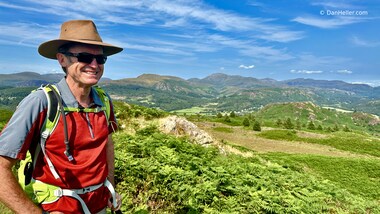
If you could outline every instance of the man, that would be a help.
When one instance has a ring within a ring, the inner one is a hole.
[[[105,62],[108,56],[121,52],[122,48],[108,44],[103,42],[93,22],[88,20],[72,20],[62,24],[60,38],[43,43],[39,47],[38,51],[42,56],[52,59],[56,59],[65,72],[65,78],[55,85],[59,92],[63,105],[68,109],[75,109],[65,113],[65,118],[61,115],[55,129],[46,140],[45,144],[42,148],[43,152],[39,152],[33,172],[31,184],[42,185],[42,189],[34,188],[34,200],[39,200],[37,205],[28,197],[18,183],[11,169],[17,161],[25,158],[28,150],[33,155],[41,139],[41,130],[48,114],[49,99],[43,90],[37,90],[29,95],[20,103],[11,119],[0,135],[0,186],[0,200],[16,213],[106,213],[107,206],[114,210],[120,209],[121,199],[119,194],[113,192],[114,198],[110,193],[113,189],[109,182],[114,186],[114,148],[111,135],[117,127],[112,105],[110,102],[111,113],[108,119],[103,107],[106,105],[93,86],[98,83],[103,74]],[[65,127],[67,131],[67,136],[68,141],[65,146]],[[94,109],[103,109],[103,111],[94,111]]]

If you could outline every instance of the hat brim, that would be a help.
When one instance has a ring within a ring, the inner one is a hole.
[[[120,52],[124,49],[120,47],[119,47],[109,44],[97,41],[91,41],[75,40],[71,40],[57,39],[55,40],[51,40],[41,44],[38,49],[39,54],[47,58],[53,59],[57,59],[56,55],[58,52],[59,47],[60,47],[65,44],[69,43],[74,42],[85,44],[95,45],[102,46],[103,48],[103,54],[107,56],[109,56]]]

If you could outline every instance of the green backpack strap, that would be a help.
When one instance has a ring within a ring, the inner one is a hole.
[[[53,88],[46,86],[42,86],[36,90],[43,90],[47,98],[48,104],[47,111],[47,115],[43,125],[41,129],[41,134],[40,143],[36,143],[36,148],[33,155],[28,151],[25,160],[20,161],[20,165],[18,171],[18,180],[22,188],[25,190],[26,186],[31,182],[32,178],[32,174],[36,164],[38,156],[41,150],[42,144],[44,148],[46,140],[50,135],[55,128],[59,118],[59,112],[57,107],[58,105],[58,98],[52,90],[57,90],[55,86],[52,86]]]
[[[104,90],[100,87],[97,85],[93,87],[97,93],[100,98],[102,102],[105,107],[106,116],[108,123],[110,123],[109,118],[110,120],[111,108],[111,102],[108,96]]]

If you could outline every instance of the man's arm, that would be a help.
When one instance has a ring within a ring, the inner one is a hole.
[[[112,134],[110,134],[108,135],[107,150],[107,156],[108,174],[108,179],[115,188],[114,170],[114,163],[115,165],[114,157],[115,159],[114,152],[114,144],[112,138]]]
[[[0,180],[2,184],[0,186],[0,201],[16,213],[28,213],[32,214],[36,213],[41,214],[42,210],[31,201],[24,192],[13,174],[12,169],[13,165],[15,164],[17,160],[6,157],[0,156]]]
[[[116,188],[115,184],[114,173],[114,163],[115,165],[114,156],[114,144],[112,138],[112,134],[109,134],[108,138],[107,147],[107,156],[108,174],[108,179],[114,187],[115,188]],[[108,207],[109,207],[114,211],[118,211],[116,212],[117,214],[121,206],[121,199],[122,199],[120,194],[116,193],[116,197],[117,207],[113,207],[111,201],[108,202]]]

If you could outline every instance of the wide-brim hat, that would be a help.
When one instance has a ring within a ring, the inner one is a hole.
[[[61,30],[60,34],[59,39],[51,40],[43,43],[39,46],[38,50],[39,54],[45,57],[52,59],[56,59],[56,55],[58,52],[59,47],[65,44],[74,42],[79,43],[94,45],[103,46],[103,54],[107,56],[115,54],[121,52],[124,48],[119,47],[103,42],[101,38],[93,21],[89,20],[73,20],[62,23]]]

